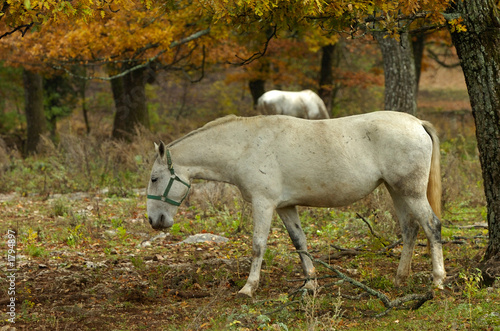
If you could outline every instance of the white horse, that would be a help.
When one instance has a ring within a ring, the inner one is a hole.
[[[439,140],[431,124],[404,113],[383,111],[329,120],[312,121],[286,116],[261,116],[245,118],[230,116],[213,121],[166,146],[162,142],[155,144],[157,158],[152,168],[148,191],[147,212],[153,229],[171,228],[178,207],[187,195],[191,180],[196,178],[231,183],[238,187],[244,199],[252,203],[254,229],[253,234],[253,258],[248,279],[239,293],[252,296],[259,283],[261,265],[266,248],[273,212],[277,211],[285,226],[296,249],[302,251],[307,251],[306,238],[296,209],[297,205],[323,207],[345,206],[363,198],[382,183],[386,185],[394,202],[403,237],[403,247],[395,285],[399,285],[409,276],[414,247],[419,226],[423,228],[429,242],[432,259],[434,285],[441,287],[445,276],[442,250],[440,221],[433,211],[439,212],[441,189]],[[302,268],[308,280],[306,287],[314,286],[315,269],[309,256],[300,254]]]
[[[305,90],[298,92],[292,92],[275,90],[271,90],[263,94],[259,99],[257,105],[257,110],[260,114],[269,115],[285,115],[308,119],[326,119],[330,118],[323,101],[317,94],[310,90]]]

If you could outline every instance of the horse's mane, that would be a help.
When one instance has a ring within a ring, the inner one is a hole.
[[[235,116],[237,115],[228,115],[223,117],[222,117],[207,123],[203,126],[199,128],[194,130],[180,138],[177,139],[173,141],[167,145],[167,148],[171,147],[187,138],[188,138],[199,133],[227,123],[242,120],[246,118]]]

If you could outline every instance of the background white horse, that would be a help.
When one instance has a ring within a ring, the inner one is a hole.
[[[285,115],[308,119],[326,119],[330,118],[323,101],[317,94],[310,90],[305,90],[298,92],[281,91],[277,90],[272,90],[263,94],[259,99],[257,105],[257,110],[260,114],[267,115]]]
[[[431,124],[404,113],[394,112],[376,112],[367,114],[329,120],[311,121],[285,116],[261,116],[246,118],[231,116],[214,121],[166,146],[162,143],[156,146],[157,158],[152,169],[148,190],[147,212],[153,229],[171,228],[178,207],[189,191],[190,180],[197,178],[232,183],[239,188],[244,199],[252,203],[253,217],[253,259],[247,283],[239,292],[251,296],[258,286],[261,267],[274,210],[279,214],[297,250],[306,251],[307,245],[296,205],[326,207],[346,206],[366,196],[382,183],[386,185],[394,202],[403,237],[403,247],[395,283],[400,284],[408,277],[419,225],[423,228],[430,245],[435,286],[442,286],[445,274],[442,251],[440,221],[431,208],[430,201],[437,212],[440,204],[441,186],[439,167],[439,140]],[[308,279],[315,278],[315,269],[309,257],[300,253],[303,270]],[[315,282],[309,282],[305,286],[313,286]]]

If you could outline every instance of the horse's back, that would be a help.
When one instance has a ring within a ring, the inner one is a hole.
[[[248,172],[253,174],[252,179],[254,184],[258,177],[265,183],[273,182],[284,191],[282,199],[288,203],[318,206],[342,206],[361,199],[383,182],[397,186],[399,181],[417,176],[420,181],[417,185],[426,185],[432,149],[432,142],[418,119],[407,114],[392,112],[377,112],[367,114],[327,120],[311,121],[285,116],[267,116],[255,118],[251,132],[255,142],[249,142],[252,152],[246,152],[247,157],[240,160]],[[331,192],[342,192],[342,195],[337,195]]]
[[[320,119],[329,118],[326,108],[323,101],[317,94],[310,90],[297,91],[292,91],[270,90],[262,95],[259,99],[257,109],[261,114],[272,115],[285,115],[302,118],[313,119]]]
[[[280,115],[284,114],[284,109],[288,108],[288,102],[286,98],[281,91],[277,90],[272,90],[265,93],[258,99],[257,110],[260,114],[267,115]]]
[[[322,99],[314,92],[310,90],[302,90],[304,91],[298,92],[300,97],[305,105],[306,110],[308,119],[328,119],[330,118],[326,109],[326,106]]]

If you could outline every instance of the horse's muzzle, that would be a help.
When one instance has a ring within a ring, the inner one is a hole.
[[[153,219],[150,215],[148,218],[149,222],[153,229],[158,230],[159,230],[172,227],[173,223],[173,221],[172,220],[168,221],[168,219],[165,214],[160,214],[159,218],[155,221]]]

